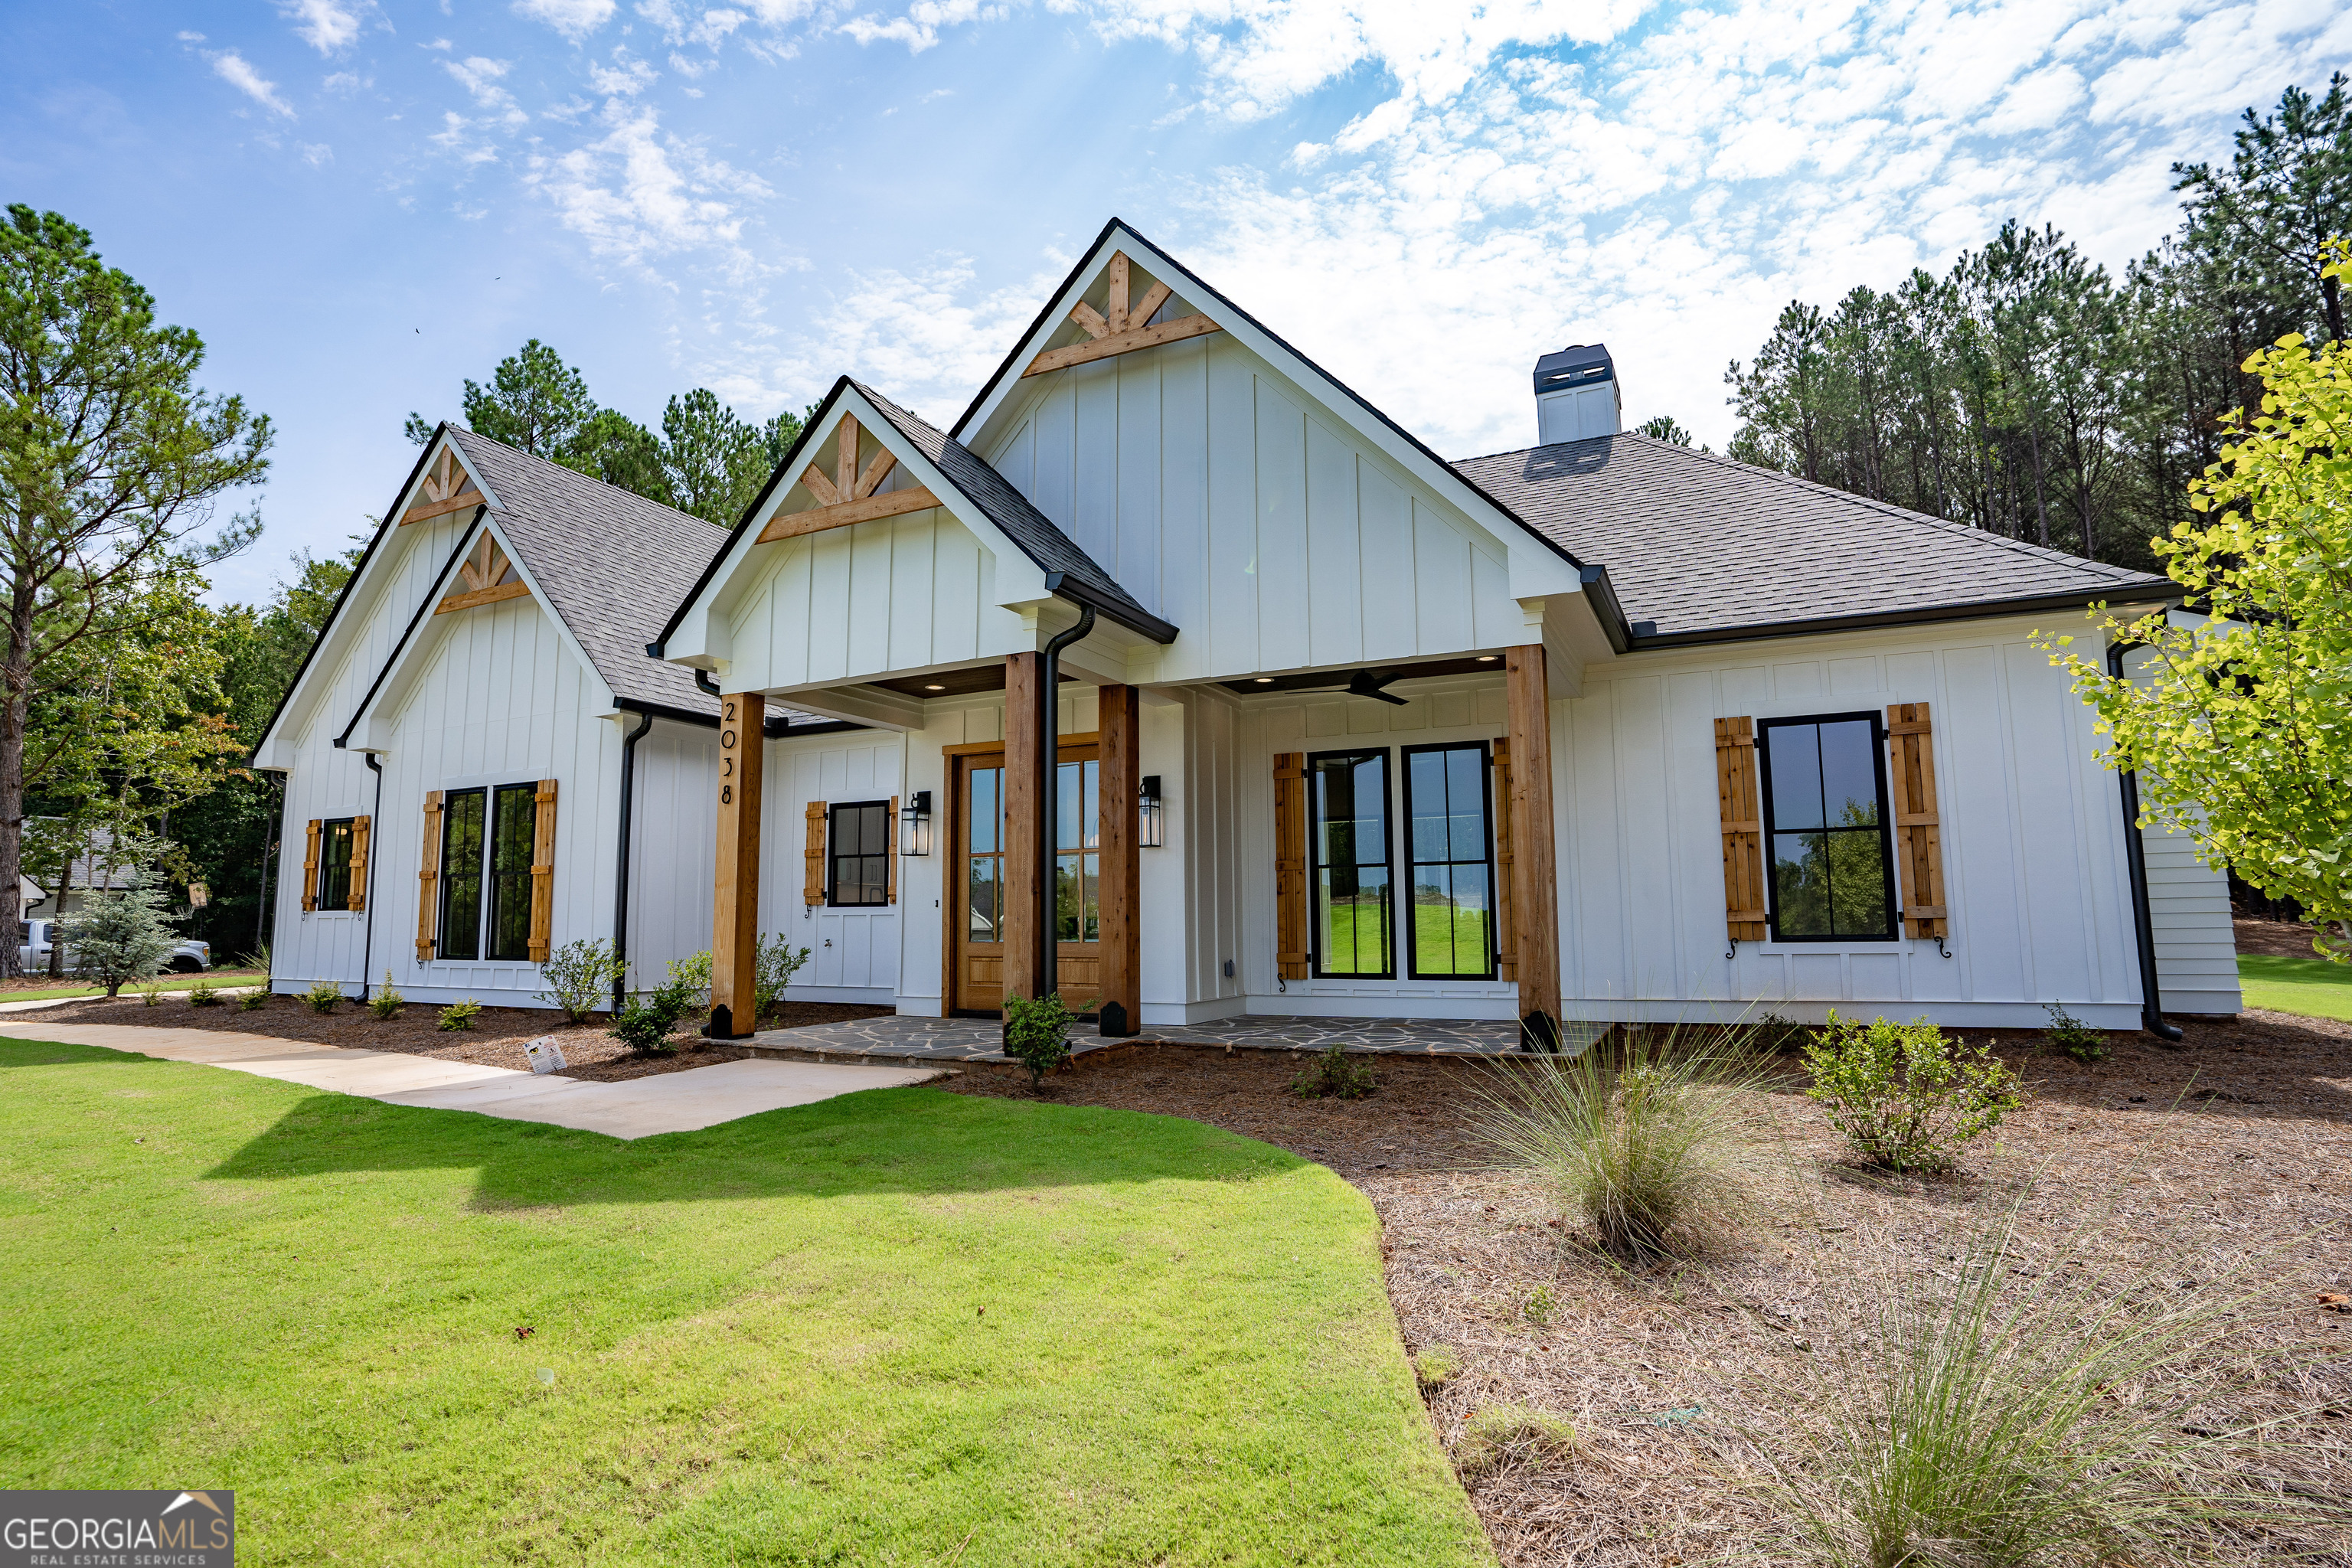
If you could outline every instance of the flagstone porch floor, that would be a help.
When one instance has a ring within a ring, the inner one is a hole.
[[[1186,1026],[1145,1027],[1136,1037],[1105,1039],[1082,1022],[1070,1037],[1073,1058],[1129,1046],[1167,1045],[1259,1051],[1318,1052],[1337,1044],[1351,1054],[1489,1057],[1517,1053],[1520,1027],[1512,1021],[1276,1016],[1255,1016]],[[740,1043],[754,1056],[830,1061],[919,1060],[1004,1063],[1000,1023],[993,1018],[943,1018],[898,1016],[761,1032]],[[1571,1023],[1563,1026],[1563,1044],[1573,1054],[1606,1032],[1607,1025]]]

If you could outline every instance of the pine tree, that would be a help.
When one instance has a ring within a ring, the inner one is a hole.
[[[82,908],[61,921],[69,956],[77,975],[104,984],[109,997],[116,997],[124,984],[151,978],[162,971],[180,940],[171,927],[177,918],[165,911],[163,890],[136,875],[121,891],[92,891]]]

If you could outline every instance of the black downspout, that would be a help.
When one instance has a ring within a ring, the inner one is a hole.
[[[1087,637],[1096,623],[1096,611],[1090,604],[1080,603],[1080,618],[1070,627],[1049,639],[1043,651],[1040,667],[1039,739],[1042,775],[1038,795],[1038,858],[1040,937],[1039,1000],[1057,993],[1058,984],[1055,911],[1055,879],[1057,858],[1055,833],[1057,817],[1058,757],[1057,753],[1059,659],[1064,649]]]
[[[373,887],[377,858],[375,838],[381,817],[383,772],[377,752],[365,751],[362,754],[365,764],[376,776],[373,808],[370,823],[370,838],[365,887],[365,920],[363,927],[362,968],[360,1001],[368,1002],[371,992],[373,922],[376,903]]]
[[[626,980],[627,927],[632,834],[635,750],[638,742],[648,732],[654,721],[652,714],[642,714],[637,728],[624,733],[620,773],[616,891],[614,922],[613,952],[619,972],[613,980],[613,1011],[617,1015],[625,1002]]]
[[[2162,1013],[2143,841],[2138,822],[2140,809],[2135,771],[2119,769],[2119,786],[2143,997],[2143,1027],[2162,1041],[2178,1043],[2183,1038],[2181,1027],[2166,1020]],[[2123,679],[2123,655],[2134,647],[2146,646],[2136,640],[2111,644],[2106,660],[2111,677]]]
[[[693,673],[696,686],[716,699],[723,699],[723,692],[710,673],[698,668],[695,668]]]

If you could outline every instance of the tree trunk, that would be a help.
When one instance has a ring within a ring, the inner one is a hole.
[[[47,973],[52,979],[62,979],[64,974],[61,927],[66,903],[69,897],[72,885],[72,861],[68,859],[59,885],[51,920],[51,950],[47,962]]]
[[[20,883],[23,842],[24,756],[29,709],[34,589],[20,561],[17,567],[5,661],[0,668],[0,931],[14,931],[24,919]],[[16,943],[0,944],[0,976],[19,977],[23,966]]]
[[[2322,279],[2322,288],[2326,311],[2332,339],[2340,342],[2345,337],[2339,280],[2331,275]]]
[[[2050,536],[2044,463],[2039,438],[2038,422],[2029,421],[2027,427],[2031,453],[2032,457],[2037,511],[2038,543],[2046,549],[2051,543]]]

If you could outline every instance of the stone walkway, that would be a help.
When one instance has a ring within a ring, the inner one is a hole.
[[[1512,1021],[1318,1017],[1255,1016],[1187,1026],[1150,1026],[1130,1038],[1107,1040],[1081,1023],[1070,1038],[1073,1058],[1132,1045],[1178,1045],[1215,1048],[1312,1053],[1338,1045],[1352,1054],[1489,1057],[1517,1052],[1520,1026]],[[1000,1023],[992,1018],[883,1016],[791,1029],[761,1031],[743,1044],[757,1057],[835,1061],[910,1060],[1004,1063]],[[1608,1026],[1571,1023],[1563,1027],[1564,1044],[1572,1054],[1600,1037]]]
[[[400,1053],[331,1047],[234,1032],[140,1026],[44,1024],[29,1021],[0,1024],[0,1037],[79,1044],[237,1070],[330,1091],[364,1096],[395,1104],[459,1110],[601,1132],[623,1140],[698,1129],[785,1107],[814,1103],[859,1090],[920,1084],[944,1076],[943,1069],[862,1065],[821,1065],[804,1060],[742,1060],[615,1082],[595,1082]]]

